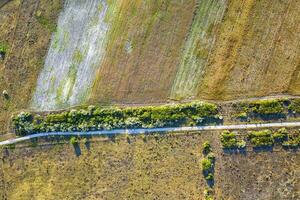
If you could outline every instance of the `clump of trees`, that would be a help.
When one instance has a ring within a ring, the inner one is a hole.
[[[281,144],[284,146],[288,146],[289,143],[294,143],[292,142],[291,142],[293,137],[289,133],[286,128],[282,128],[274,132],[270,131],[272,130],[265,129],[267,130],[257,131],[252,131],[248,136],[248,137],[253,145],[255,146],[253,147],[268,147],[273,146],[276,142],[277,144]]]
[[[296,113],[299,114],[300,112],[300,99],[294,99],[288,107],[289,111],[293,112],[295,115]]]
[[[214,185],[214,173],[215,159],[216,159],[211,147],[210,143],[207,141],[203,143],[202,148],[202,153],[204,154],[204,158],[201,161],[201,166],[203,175],[207,183],[210,188],[204,191],[205,200],[206,199],[213,199],[213,191],[212,189]]]
[[[249,115],[272,115],[280,114],[284,112],[284,107],[283,100],[277,99],[274,99],[270,100],[263,100],[247,103],[243,103],[240,105],[243,109],[244,113],[243,114],[247,113]]]
[[[298,133],[290,134],[288,136],[286,140],[282,142],[283,147],[290,148],[296,148],[300,147],[300,134],[298,130]]]
[[[225,131],[223,131],[220,136],[222,145],[224,149],[242,149],[246,147],[246,142],[243,140],[242,139],[240,140],[237,139],[237,136],[235,132]]]
[[[44,115],[40,115],[27,112],[23,112],[13,117],[12,123],[16,134],[20,136],[43,132],[54,132],[59,131],[63,132],[72,131],[84,131],[107,130],[125,128],[143,128],[166,127],[182,126],[191,124],[200,125],[208,123],[214,123],[220,119],[218,115],[218,108],[215,104],[200,102],[192,102],[192,103],[158,106],[137,107],[127,108],[109,107],[109,108],[93,106],[78,110],[73,109],[69,111],[65,111],[60,113],[52,113]]]
[[[274,138],[272,136],[272,131],[265,129],[267,130],[257,131],[252,131],[248,136],[248,137],[253,145],[255,146],[253,147],[269,147],[274,145]]]

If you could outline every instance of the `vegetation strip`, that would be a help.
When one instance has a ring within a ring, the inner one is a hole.
[[[157,106],[123,108],[113,107],[108,108],[91,106],[85,109],[67,111],[60,113],[53,113],[44,116],[27,112],[22,112],[13,118],[13,128],[17,136],[23,136],[36,133],[47,132],[74,132],[107,130],[118,129],[151,128],[175,127],[186,126],[194,126],[198,125],[211,124],[222,119],[218,114],[218,108],[215,104],[200,102],[192,102],[192,103]]]
[[[20,142],[29,140],[35,138],[45,137],[52,136],[82,136],[105,135],[128,134],[144,134],[164,132],[171,132],[194,131],[198,131],[221,130],[227,130],[250,129],[268,128],[285,127],[300,127],[300,122],[285,122],[281,123],[276,123],[254,124],[232,125],[226,125],[206,126],[184,127],[175,127],[140,129],[125,129],[109,130],[101,131],[79,132],[60,132],[40,133],[26,136],[1,142],[0,141],[0,146],[14,144]]]

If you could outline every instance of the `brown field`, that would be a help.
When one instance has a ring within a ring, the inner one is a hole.
[[[109,139],[93,138],[86,144],[82,142],[75,148],[69,144],[46,145],[35,147],[18,147],[13,150],[3,150],[1,163],[2,181],[1,193],[4,198],[17,200],[38,199],[156,199],[203,199],[203,192],[206,184],[201,171],[200,162],[203,157],[202,150],[202,143],[207,140],[211,142],[213,151],[216,156],[215,179],[215,199],[238,200],[242,199],[253,200],[267,199],[290,200],[296,200],[300,198],[300,160],[299,151],[292,151],[284,150],[280,147],[276,147],[271,151],[254,152],[250,146],[245,153],[235,154],[225,153],[222,149],[217,132],[188,133],[162,135],[138,136],[120,136]]]
[[[12,112],[23,108],[27,108],[32,97],[39,71],[43,67],[44,57],[47,51],[50,40],[51,32],[56,22],[56,18],[62,3],[60,0],[30,0],[22,1],[18,0],[9,2],[7,5],[0,9],[0,41],[6,41],[9,45],[9,50],[4,61],[0,61],[0,90],[1,94],[0,101],[0,135],[7,131],[7,124]],[[9,98],[7,101],[2,95],[2,90],[8,90]],[[39,22],[36,15],[40,12],[43,20]]]
[[[116,2],[108,1],[110,11],[106,17],[111,27],[107,40],[106,53],[103,62],[98,71],[97,76],[89,102],[81,103],[119,103],[123,104],[132,103],[164,103],[170,100],[199,99],[226,100],[251,97],[264,96],[272,94],[285,94],[300,95],[299,61],[300,57],[300,38],[299,17],[300,2],[296,0],[282,1],[278,0],[272,1],[234,0],[216,2],[212,0],[199,1],[193,0],[184,1],[178,0],[140,1],[121,0]],[[17,0],[9,3],[0,10],[0,40],[8,43],[10,47],[5,60],[0,62],[0,92],[7,90],[10,97],[9,101],[0,96],[0,133],[7,132],[7,122],[12,112],[28,107],[34,91],[38,75],[43,65],[44,59],[49,43],[50,33],[54,32],[57,16],[64,0]],[[217,12],[218,18],[213,17]]]

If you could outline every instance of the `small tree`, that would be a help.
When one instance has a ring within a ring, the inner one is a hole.
[[[205,142],[204,142],[202,146],[203,150],[203,153],[206,154],[210,153],[211,151],[211,146],[209,142],[207,141]]]
[[[78,138],[77,138],[73,136],[73,137],[70,138],[70,144],[75,145],[77,145],[79,141],[78,142]]]

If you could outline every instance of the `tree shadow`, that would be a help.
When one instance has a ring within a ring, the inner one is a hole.
[[[283,146],[283,149],[287,151],[294,152],[298,152],[300,147],[300,146]]]
[[[81,149],[79,144],[78,143],[74,143],[76,144],[73,144],[74,151],[77,157],[79,157],[81,154]]]
[[[91,136],[87,137],[87,139],[85,143],[84,144],[87,150],[90,151],[91,144],[90,140]]]
[[[256,118],[266,121],[275,120],[279,120],[279,119],[283,120],[287,119],[287,115],[283,113],[266,114],[265,114],[253,113],[252,117],[255,118]]]
[[[262,152],[273,152],[273,147],[275,146],[261,146],[257,147],[253,147],[253,151],[257,153]]]
[[[233,155],[236,154],[240,154],[246,156],[247,154],[246,148],[223,148],[223,152],[227,154]]]

